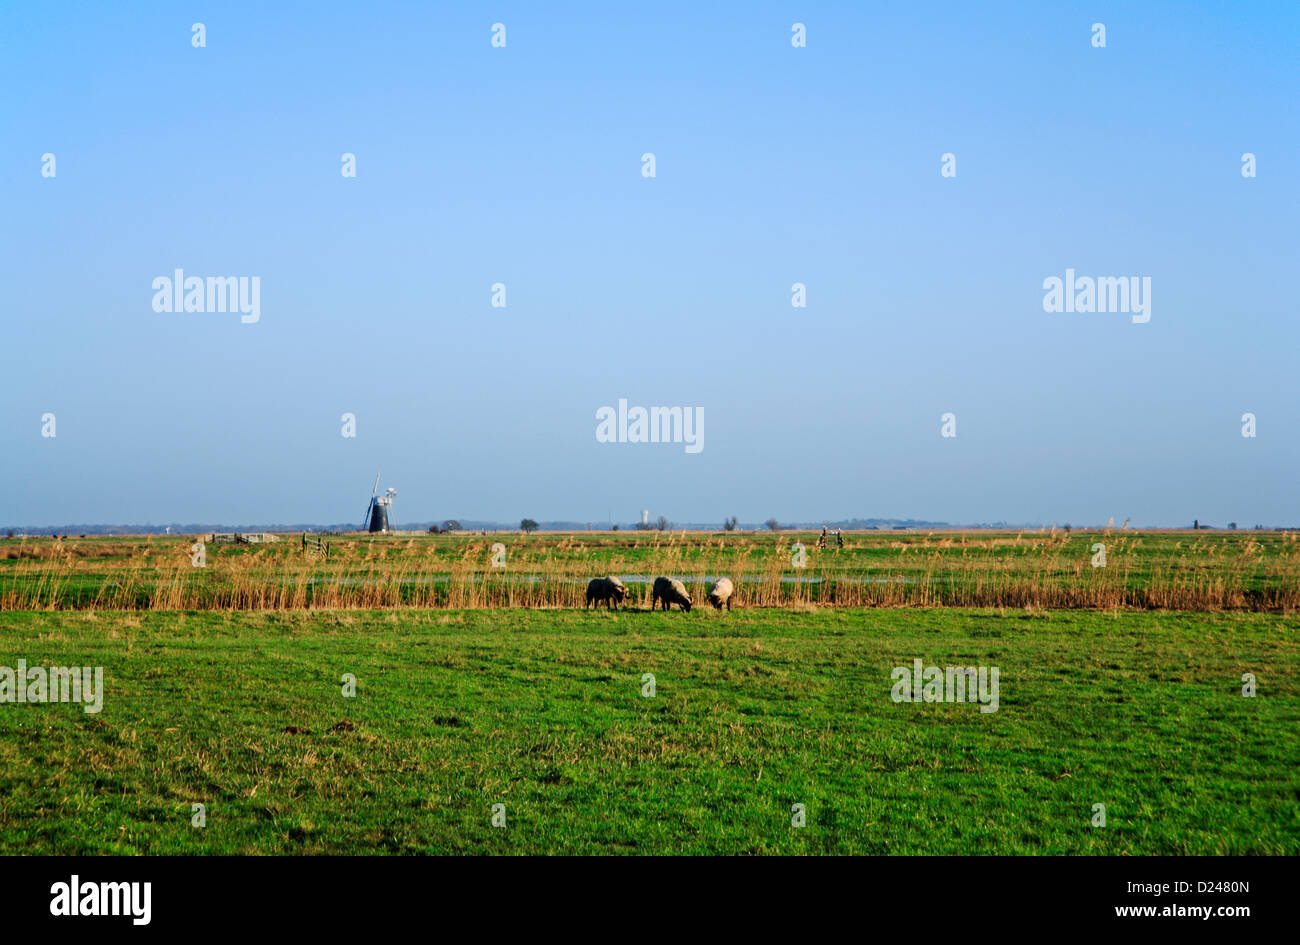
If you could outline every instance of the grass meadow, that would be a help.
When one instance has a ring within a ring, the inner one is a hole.
[[[193,566],[193,537],[174,536],[0,539],[0,610],[322,610],[396,608],[581,607],[589,578],[610,573],[627,579],[635,606],[648,606],[649,578],[662,574],[681,578],[699,602],[713,576],[732,577],[738,607],[1008,607],[1300,612],[1300,534],[1289,531],[1133,531],[1121,528],[1084,532],[1061,529],[1009,532],[846,532],[844,547],[818,548],[816,532],[617,532],[558,534],[327,536],[329,555],[312,554],[297,534],[271,544],[204,543],[204,567]]]
[[[704,853],[757,854],[1296,854],[1300,849],[1300,619],[1291,614],[1242,611],[1070,610],[858,607],[795,603],[717,613],[584,612],[573,608],[97,610],[0,611],[0,665],[103,665],[105,701],[98,715],[71,704],[0,704],[0,851],[7,854]],[[896,703],[890,698],[891,670],[919,657],[927,664],[999,666],[999,711],[983,715],[973,703]],[[1257,697],[1241,695],[1245,671],[1258,677]],[[192,804],[206,804],[206,826],[192,826]],[[356,676],[355,697],[343,696],[343,674]],[[504,804],[505,827],[491,825],[495,804]],[[1093,826],[1096,804],[1105,804],[1106,826]],[[655,695],[643,696],[644,674],[655,675]],[[804,804],[805,826],[792,825],[795,804]]]

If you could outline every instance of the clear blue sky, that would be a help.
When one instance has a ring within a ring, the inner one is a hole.
[[[0,524],[359,521],[376,469],[400,492],[392,518],[633,520],[643,507],[676,521],[906,517],[954,521],[1296,524],[1300,519],[1300,305],[1297,301],[1300,191],[1300,6],[1294,3],[738,4],[205,4],[5,4],[0,14],[0,307]],[[706,448],[596,443],[596,409],[618,401],[704,408]],[[178,268],[190,275],[260,276],[261,322],[246,326],[237,315],[153,312],[151,281]],[[1043,280],[1069,268],[1083,275],[1150,276],[1153,317],[1043,312]],[[507,284],[508,308],[489,307],[492,283]],[[807,309],[790,307],[792,283],[808,285]],[[1257,154],[1258,178],[1242,179],[1241,154]],[[790,46],[793,22],[807,24],[808,48]],[[940,437],[942,413],[957,414],[957,438]],[[356,153],[357,179],[340,176],[342,153]],[[357,414],[358,437],[340,436],[342,413]],[[940,177],[942,153],[957,155],[957,178]],[[1091,47],[1091,23],[1106,23],[1106,49]],[[1258,437],[1242,438],[1240,416],[1257,414]],[[206,24],[207,48],[191,47],[191,23]],[[656,153],[657,178],[641,177],[642,153]],[[40,176],[43,153],[56,154],[57,178]],[[489,44],[496,21],[507,26],[506,49]],[[57,437],[41,437],[43,413],[56,414]]]

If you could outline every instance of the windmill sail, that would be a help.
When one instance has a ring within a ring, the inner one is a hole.
[[[381,470],[377,472],[375,481],[372,487],[372,494],[368,502],[367,508],[361,526],[361,530],[366,530],[371,523],[377,490],[378,483],[380,478]]]

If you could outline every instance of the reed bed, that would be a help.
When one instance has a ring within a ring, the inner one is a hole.
[[[735,582],[734,607],[963,607],[1139,609],[1294,613],[1300,604],[1300,543],[1292,532],[1111,532],[1052,532],[853,533],[842,548],[817,549],[814,534],[640,532],[592,535],[385,537],[342,536],[332,539],[329,557],[308,556],[294,535],[268,545],[206,545],[206,567],[192,567],[188,549],[194,539],[177,537],[0,540],[0,610],[162,610],[273,611],[411,608],[583,608],[587,580],[607,573],[622,577],[630,589],[629,607],[649,608],[652,579],[663,574],[683,580],[698,606],[704,606],[708,583],[723,574]],[[506,567],[492,567],[492,545],[499,541],[507,546]],[[1106,545],[1105,567],[1092,565],[1097,543]],[[803,544],[806,567],[795,567],[797,544]]]

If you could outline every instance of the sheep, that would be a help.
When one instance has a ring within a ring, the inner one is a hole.
[[[607,609],[612,606],[616,608],[618,604],[625,600],[628,595],[628,591],[625,585],[618,579],[612,576],[592,579],[588,585],[586,595],[586,606],[590,607],[594,602],[597,609],[601,600],[606,603]]]
[[[662,600],[665,611],[670,609],[672,603],[679,604],[684,612],[691,612],[692,602],[690,597],[681,581],[664,577],[657,577],[654,582],[652,594],[652,611],[656,608],[656,604]]]
[[[722,609],[724,605],[729,612],[731,608],[730,599],[734,591],[733,582],[728,578],[722,577],[711,585],[708,592],[708,602],[716,609]]]

